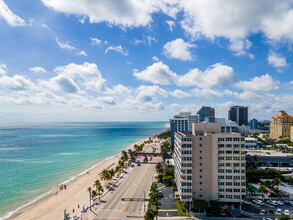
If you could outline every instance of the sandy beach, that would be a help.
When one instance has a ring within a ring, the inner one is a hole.
[[[100,179],[99,173],[111,165],[110,169],[115,167],[120,159],[120,154],[111,158],[100,163],[95,167],[82,175],[78,176],[67,184],[66,190],[58,190],[59,187],[50,194],[23,208],[14,213],[8,219],[26,220],[39,219],[49,220],[48,219],[56,220],[60,219],[61,220],[64,218],[63,214],[65,209],[71,214],[71,218],[75,214],[79,214],[82,205],[89,206],[89,198],[88,187],[93,187],[94,180]],[[143,139],[136,143],[137,145],[143,142],[147,139]],[[125,149],[133,148],[133,144],[130,146]],[[100,182],[104,185],[104,181]],[[79,204],[80,208],[77,208]]]

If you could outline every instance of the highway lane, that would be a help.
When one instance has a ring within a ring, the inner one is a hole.
[[[129,219],[133,218],[137,219],[144,214],[143,209],[144,201],[143,203],[144,193],[147,199],[148,195],[155,171],[155,164],[151,163],[141,163],[141,166],[137,166],[137,164],[130,170],[128,174],[123,181],[112,193],[107,199],[106,203],[102,204],[97,211],[97,214],[94,219],[96,220],[105,219]],[[140,199],[140,201],[121,201],[122,198],[131,198],[135,200]],[[160,158],[154,158],[152,162],[157,162],[161,160]]]

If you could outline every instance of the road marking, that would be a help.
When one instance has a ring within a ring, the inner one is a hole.
[[[165,185],[163,186],[158,188],[159,191],[161,189],[167,186]]]
[[[165,212],[168,211],[177,211],[177,209],[168,209],[170,210],[162,209],[158,209],[157,211]]]
[[[150,161],[144,173],[143,174],[143,175],[139,181],[139,183],[137,185],[129,198],[129,201],[131,199],[136,190],[140,184],[148,169],[149,169],[150,163]],[[127,202],[123,208],[122,211],[124,211],[124,210],[128,204],[129,202],[128,200]]]

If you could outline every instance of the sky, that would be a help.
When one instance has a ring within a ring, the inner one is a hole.
[[[269,119],[280,110],[284,110],[293,115],[293,80],[292,71],[293,55],[293,0],[245,0],[113,0],[0,0],[0,122],[101,121],[166,121],[182,110],[196,113],[203,105],[214,107],[216,111],[216,117],[227,117],[229,107],[235,105],[246,105],[249,109],[249,119],[256,118],[260,120]]]

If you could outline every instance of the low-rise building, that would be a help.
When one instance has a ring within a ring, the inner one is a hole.
[[[175,167],[175,179],[179,194],[180,199],[184,202],[189,202],[191,198],[205,200],[209,201],[214,200],[230,205],[239,204],[246,192],[246,184],[245,157],[242,152],[245,147],[245,142],[243,137],[239,133],[227,132],[221,132],[221,123],[194,123],[192,133],[188,132],[176,132],[175,137],[175,151],[174,155]]]
[[[262,146],[262,142],[257,140],[259,139],[257,138],[247,137],[249,138],[245,138],[245,148],[251,150],[260,149]]]

